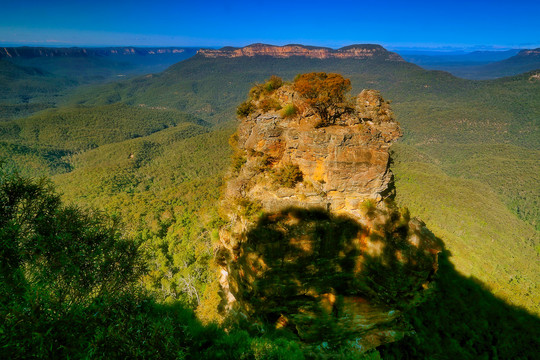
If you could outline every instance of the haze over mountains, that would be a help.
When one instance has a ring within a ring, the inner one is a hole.
[[[24,116],[43,109],[56,106],[58,101],[68,90],[80,85],[104,82],[131,76],[162,71],[171,65],[196,54],[197,48],[142,48],[128,47],[82,48],[77,47],[65,48],[28,47],[1,47],[0,52],[0,110],[0,120],[14,116]]]
[[[144,285],[167,301],[180,301],[194,308],[207,309],[202,295],[210,288],[212,247],[220,222],[217,209],[221,180],[230,164],[228,139],[236,127],[235,112],[255,83],[263,83],[273,74],[291,82],[299,72],[335,72],[351,79],[353,95],[364,89],[378,89],[390,104],[404,132],[403,140],[391,147],[398,203],[420,217],[445,245],[435,296],[416,312],[409,313],[409,320],[419,335],[383,349],[390,359],[396,353],[425,357],[438,355],[509,358],[518,347],[525,358],[538,342],[540,236],[540,162],[540,74],[537,50],[522,51],[510,58],[468,68],[469,73],[494,78],[496,74],[513,75],[498,79],[480,81],[458,78],[447,72],[427,70],[378,45],[354,45],[336,50],[302,45],[276,46],[257,44],[242,48],[204,49],[160,72],[110,82],[115,76],[129,68],[127,57],[139,59],[130,63],[134,72],[145,70],[144,59],[160,56],[125,47],[118,56],[114,49],[89,51],[81,50],[50,50],[55,56],[41,56],[49,50],[4,50],[4,54],[30,54],[0,59],[0,119],[0,154],[10,167],[28,175],[42,174],[51,176],[66,200],[86,206],[95,206],[125,219],[127,231],[138,236],[151,251],[151,268]],[[465,62],[496,60],[491,54],[470,55]],[[85,69],[84,78],[75,69]],[[471,319],[469,324],[463,324],[463,318]]]
[[[515,49],[504,51],[480,51],[464,54],[453,54],[447,55],[443,53],[430,52],[426,54],[418,53],[405,53],[401,55],[407,60],[428,69],[447,71],[458,77],[473,79],[491,79],[505,76],[509,76],[540,68],[540,49],[520,50]]]
[[[85,73],[91,71],[97,81],[99,78],[95,73],[107,79],[99,71],[110,70],[116,70],[120,76],[120,71],[124,71],[123,75],[162,71],[170,65],[194,55],[198,48],[162,47],[95,47],[83,48],[79,47],[61,48],[33,47],[1,47],[0,52],[0,59],[11,62],[20,66],[37,67],[46,72],[50,72],[56,75],[65,75],[79,78],[83,75],[78,74],[75,70]],[[85,67],[90,67],[90,71]]]

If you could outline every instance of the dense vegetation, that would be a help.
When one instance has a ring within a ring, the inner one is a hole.
[[[27,118],[9,121],[0,124],[0,140],[6,142],[75,151],[86,150],[106,144],[144,136],[186,121],[203,124],[204,122],[193,117],[174,110],[160,109],[148,109],[144,107],[132,107],[120,103],[95,107],[68,107],[46,110]]]
[[[44,109],[56,106],[62,102],[62,98],[77,86],[100,83],[138,75],[162,71],[171,65],[195,54],[196,48],[185,48],[184,52],[168,54],[162,53],[150,55],[137,52],[127,55],[111,55],[103,56],[107,49],[94,48],[89,51],[81,51],[72,48],[65,51],[56,51],[44,48],[33,51],[33,48],[20,48],[16,51],[22,56],[6,57],[0,57],[0,121],[23,117]],[[40,54],[51,50],[54,54]]]
[[[351,359],[351,355],[338,350],[312,349],[301,349],[300,344],[278,333],[266,334],[251,334],[241,329],[231,329],[227,334],[215,325],[203,325],[195,319],[193,313],[177,302],[167,305],[162,305],[140,288],[138,279],[147,272],[147,263],[143,260],[141,243],[121,235],[117,222],[98,213],[92,213],[73,206],[64,206],[49,182],[42,180],[29,180],[4,171],[0,176],[0,198],[3,206],[0,215],[0,255],[2,259],[0,270],[0,357],[5,358],[102,358],[217,359],[296,359],[333,357],[339,359]],[[378,353],[364,355],[366,359],[379,359]]]
[[[195,308],[203,297],[206,288],[213,278],[213,273],[210,265],[212,257],[212,233],[216,234],[219,222],[217,207],[222,172],[228,164],[227,152],[223,153],[221,149],[227,149],[228,131],[208,133],[204,128],[189,124],[184,124],[149,136],[103,146],[72,157],[73,171],[54,177],[54,181],[63,190],[65,199],[76,199],[77,203],[102,208],[108,213],[120,215],[126,223],[126,231],[141,239],[149,257],[150,271],[145,278],[147,288],[155,291],[161,299],[168,301],[180,301]]]
[[[150,106],[168,106],[192,113],[212,122],[223,122],[232,119],[235,107],[254,82],[261,80],[273,73],[292,80],[298,73],[315,70],[340,73],[351,79],[354,93],[364,88],[382,89],[384,96],[393,100],[393,108],[405,131],[404,141],[408,144],[418,146],[431,144],[430,150],[442,145],[471,144],[491,146],[497,144],[510,144],[521,147],[523,151],[539,148],[540,129],[537,120],[540,116],[540,82],[533,76],[535,72],[489,81],[471,81],[456,78],[447,73],[436,71],[426,71],[410,63],[348,60],[324,60],[299,58],[279,59],[268,58],[210,59],[195,56],[151,78],[139,78],[129,82],[113,84],[99,89],[99,94],[84,92],[74,95],[71,101],[95,104],[103,103],[112,94],[122,101],[132,104],[144,103]],[[530,217],[530,210],[515,212],[522,219],[533,225],[539,221]],[[514,188],[515,182],[511,178],[507,178],[504,185],[507,193],[516,194],[520,191]],[[494,155],[482,150],[485,160],[490,163]],[[530,208],[531,198],[521,202],[520,207]],[[448,155],[454,152],[460,153],[463,147],[454,147]],[[503,203],[514,204],[513,200],[503,198]],[[508,153],[502,156],[510,159],[512,154]],[[532,172],[527,172],[523,177],[529,177]],[[224,74],[218,79],[215,73]]]
[[[482,285],[478,279],[464,276],[457,271],[450,261],[456,258],[445,251],[439,258],[439,268],[436,288],[429,299],[405,315],[415,331],[415,335],[398,342],[383,346],[378,349],[383,359],[527,359],[534,359],[538,357],[537,349],[540,345],[540,320],[523,309],[513,307],[493,296],[490,290]]]
[[[252,85],[275,73],[290,81],[299,73],[309,71],[337,72],[351,78],[354,94],[363,88],[375,88],[394,101],[392,106],[406,133],[402,143],[394,147],[397,201],[427,222],[429,228],[445,242],[452,263],[445,257],[440,270],[440,283],[431,300],[409,317],[419,335],[381,349],[384,358],[439,356],[443,358],[533,358],[538,344],[538,319],[504,303],[490,293],[538,314],[539,198],[538,158],[539,154],[540,82],[529,74],[489,81],[467,81],[442,72],[427,71],[408,63],[347,60],[289,59],[207,59],[196,56],[156,75],[99,86],[82,88],[69,98],[70,107],[43,111],[26,118],[0,123],[0,156],[6,160],[4,167],[30,176],[51,175],[65,201],[86,208],[96,207],[121,222],[122,235],[135,239],[149,269],[139,280],[150,293],[126,298],[121,294],[77,306],[68,311],[57,312],[56,302],[37,307],[39,315],[25,313],[34,299],[2,305],[3,316],[21,328],[1,328],[2,344],[9,353],[22,354],[28,350],[46,355],[65,350],[57,356],[95,357],[119,347],[116,357],[153,357],[157,348],[162,357],[188,356],[221,349],[230,358],[257,358],[256,351],[277,351],[280,344],[296,352],[297,346],[287,340],[260,339],[240,330],[228,336],[216,327],[206,327],[193,318],[193,308],[204,321],[218,320],[215,310],[218,299],[215,274],[211,264],[213,242],[221,222],[217,209],[222,176],[228,167],[230,151],[227,142],[233,128],[234,111]],[[25,69],[12,84],[25,84],[27,76],[43,78],[47,87],[65,79]],[[49,106],[47,100],[30,99],[22,110],[12,110],[19,115]],[[57,89],[35,90],[58,105]],[[219,124],[212,129],[198,119]],[[73,348],[53,347],[73,341]],[[28,342],[16,350],[21,338]],[[468,327],[463,319],[476,320]]]
[[[0,153],[8,157],[12,157],[10,165],[24,164],[18,168],[22,174],[54,174],[69,171],[72,167],[66,156],[107,144],[134,138],[139,138],[182,123],[190,123],[195,134],[204,130],[205,122],[190,115],[181,113],[176,110],[158,109],[150,109],[143,107],[132,107],[118,103],[116,104],[93,107],[68,107],[45,110],[29,117],[0,123]]]

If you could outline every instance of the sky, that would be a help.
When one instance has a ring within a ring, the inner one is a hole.
[[[532,48],[540,47],[539,0],[494,1],[414,1],[313,0],[309,1],[257,0],[245,1],[157,0],[153,1],[125,0],[63,0],[0,0],[0,45],[62,46],[242,46],[259,42],[280,45],[295,43],[333,47],[362,43],[377,43],[389,48],[482,49]]]

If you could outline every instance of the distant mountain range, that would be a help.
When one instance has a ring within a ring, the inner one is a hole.
[[[40,47],[28,47],[0,47],[0,58],[25,58],[50,57],[81,57],[104,56],[118,56],[127,55],[147,56],[154,55],[177,54],[192,55],[196,53],[197,48],[167,47],[114,47],[92,48],[76,47],[62,48]]]
[[[393,61],[405,61],[397,54],[389,51],[379,45],[371,44],[357,44],[344,47],[336,50],[329,48],[292,44],[281,46],[277,46],[257,43],[242,48],[226,47],[219,49],[202,49],[197,52],[202,56],[212,58],[222,57],[229,58],[243,57],[264,56],[268,56],[276,58],[287,58],[297,56],[320,59],[338,58],[343,59],[355,59],[382,58]]]
[[[475,79],[479,80],[496,78],[515,75],[533,70],[540,69],[540,48],[520,50],[516,49],[505,51],[479,51],[466,54],[438,54],[434,53],[424,54],[402,54],[403,58],[407,61],[411,62],[430,70],[441,70],[449,72],[456,76],[469,79]]]
[[[142,48],[136,47],[119,47],[85,48],[78,47],[64,48],[34,47],[0,47],[0,119],[27,115],[35,111],[54,106],[61,95],[66,91],[78,85],[104,82],[141,74],[156,73],[164,70],[170,66],[196,54],[197,48],[163,47]]]
[[[229,58],[263,56],[277,58],[301,57],[317,59],[362,59],[375,58],[389,61],[410,62],[429,70],[440,70],[449,72],[457,77],[482,80],[515,75],[540,68],[540,49],[528,49],[524,50],[514,49],[503,51],[476,51],[462,54],[431,51],[406,51],[392,52],[379,45],[373,44],[355,44],[337,49],[297,44],[279,46],[257,43],[242,47],[205,48],[191,47],[70,47],[61,48],[41,47],[0,47],[0,58],[21,66],[27,66],[60,75],[66,73],[70,76],[78,76],[80,71],[88,79],[93,77],[87,73],[89,68],[98,68],[102,71],[97,78],[101,79],[123,74],[136,74],[160,72],[175,63],[196,55],[208,58]],[[84,66],[74,66],[72,60],[76,59],[86,59],[91,63]],[[60,61],[55,60],[51,66],[51,59],[65,59],[62,66],[56,67]],[[111,72],[111,67],[117,71]]]
[[[397,51],[406,61],[412,62],[418,65],[430,65],[454,63],[463,63],[467,62],[486,63],[504,60],[519,53],[521,49],[509,49],[511,50],[499,51],[484,51],[462,52],[427,51],[413,51],[409,50]]]
[[[356,44],[336,49],[295,44],[279,46],[258,43],[242,47],[224,47],[220,49],[200,49],[196,54],[206,58],[232,58],[264,56],[274,58],[280,58],[303,57],[313,59],[373,59],[402,62],[408,61],[430,70],[441,70],[449,72],[455,76],[470,79],[492,79],[500,77],[515,75],[540,68],[540,49],[531,49],[521,50],[515,49],[504,51],[478,51],[462,54],[446,54],[442,53],[418,54],[406,54],[402,56],[397,53],[389,51],[380,45],[372,44]]]

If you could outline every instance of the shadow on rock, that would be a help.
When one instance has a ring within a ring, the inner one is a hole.
[[[233,258],[227,259],[229,289],[236,299],[235,310],[246,316],[251,320],[279,328],[289,329],[306,342],[352,342],[362,351],[402,337],[412,329],[403,320],[403,313],[421,301],[437,268],[437,256],[439,246],[434,236],[421,223],[409,220],[408,215],[395,210],[385,214],[384,221],[374,221],[369,226],[360,224],[352,218],[342,215],[333,215],[326,211],[289,208],[277,213],[268,214],[261,217],[256,226],[246,233],[245,239],[234,252]]]

